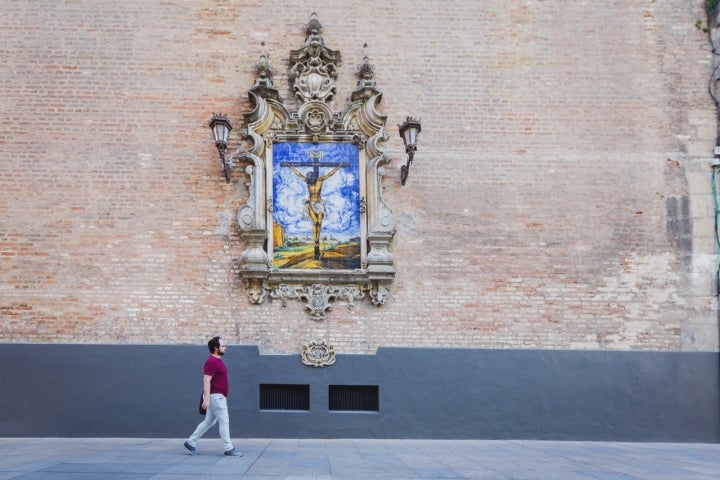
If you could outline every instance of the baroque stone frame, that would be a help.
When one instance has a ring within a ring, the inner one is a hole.
[[[395,275],[394,258],[388,249],[395,232],[395,217],[382,199],[382,178],[391,159],[381,151],[380,144],[390,138],[385,130],[386,116],[378,109],[382,95],[374,82],[374,68],[366,56],[357,67],[359,79],[356,90],[352,92],[350,102],[341,113],[333,113],[328,103],[336,93],[335,81],[340,63],[340,51],[328,50],[321,35],[322,26],[314,12],[308,24],[306,41],[300,49],[291,51],[289,76],[298,107],[296,111],[289,111],[272,84],[272,65],[264,53],[254,67],[257,79],[248,93],[253,110],[244,114],[245,128],[241,135],[252,142],[252,146],[238,157],[248,165],[245,170],[249,177],[249,199],[238,211],[238,229],[247,246],[241,255],[239,273],[245,284],[248,301],[257,304],[262,303],[267,295],[285,305],[288,299],[303,300],[311,319],[323,320],[335,300],[345,300],[349,309],[368,294],[374,305],[386,304]],[[272,145],[276,141],[297,142],[352,142],[359,146],[361,171],[361,267],[353,270],[291,270],[274,268],[267,246],[272,240],[272,181],[269,167],[272,161]]]

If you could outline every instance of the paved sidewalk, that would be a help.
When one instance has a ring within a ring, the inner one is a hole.
[[[235,439],[235,447],[245,455],[239,458],[223,457],[219,439],[202,439],[199,444],[200,456],[190,456],[183,446],[184,439],[55,439],[0,438],[0,479],[71,480],[211,479],[215,477],[251,480],[372,480],[436,479],[551,480],[716,480],[720,479],[720,444],[603,443],[597,442],[446,440],[382,440],[360,439],[317,440],[273,439]]]

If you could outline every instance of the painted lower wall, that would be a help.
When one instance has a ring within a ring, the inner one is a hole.
[[[553,439],[558,440],[720,442],[720,394],[719,353],[689,353],[382,348],[374,355],[338,355],[336,365],[323,368],[306,367],[297,355],[261,356],[255,346],[231,346],[225,359],[232,384],[229,399],[232,437],[351,438]],[[208,353],[205,347],[185,346],[0,344],[0,437],[187,437],[201,419],[196,410],[201,387],[202,365]],[[301,412],[259,411],[259,385],[269,383],[310,385],[310,410]],[[328,412],[328,385],[379,385],[379,412]]]

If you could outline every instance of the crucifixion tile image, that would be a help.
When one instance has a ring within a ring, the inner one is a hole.
[[[320,143],[280,142],[273,145],[273,267],[292,269],[360,269],[361,250],[359,158],[357,145],[350,143]]]

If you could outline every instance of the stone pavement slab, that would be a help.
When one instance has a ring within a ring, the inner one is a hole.
[[[244,453],[240,458],[223,457],[220,439],[207,438],[199,441],[199,456],[190,456],[183,446],[184,439],[70,438],[0,438],[0,480],[185,480],[216,477],[250,480],[396,480],[419,479],[538,480],[720,480],[720,444],[699,444],[477,440],[316,439],[235,439],[235,447]]]

